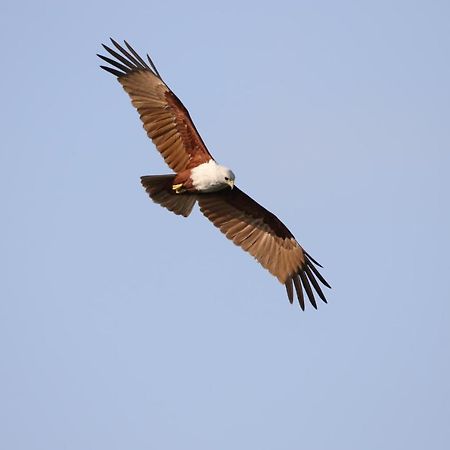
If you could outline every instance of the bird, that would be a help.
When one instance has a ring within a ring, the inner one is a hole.
[[[163,80],[149,55],[144,59],[124,40],[124,47],[110,37],[113,48],[101,44],[109,56],[97,54],[107,65],[99,66],[116,77],[130,98],[133,106],[137,109],[145,131],[173,173],[162,175],[148,175],[140,177],[142,186],[153,201],[177,215],[188,217],[197,202],[202,213],[230,240],[252,256],[285,286],[289,303],[294,303],[294,288],[300,308],[305,311],[305,293],[312,306],[318,309],[313,289],[323,302],[327,301],[318,281],[328,288],[332,288],[316,267],[323,267],[305,251],[289,230],[278,217],[266,209],[237,187],[233,171],[217,162],[207,148],[195,126],[188,111],[179,99]]]

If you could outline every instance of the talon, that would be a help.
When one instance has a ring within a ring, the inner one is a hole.
[[[182,191],[183,184],[182,183],[180,184],[172,185],[172,190],[176,191],[174,192],[178,194]]]

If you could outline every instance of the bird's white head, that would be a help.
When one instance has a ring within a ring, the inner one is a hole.
[[[235,175],[230,169],[224,166],[218,164],[213,160],[206,162],[194,168],[191,172],[191,177],[194,187],[200,192],[212,192],[221,190],[230,187],[231,189],[234,187]]]
[[[234,185],[235,178],[235,174],[228,168],[224,166],[218,165],[219,173],[219,179],[222,178],[222,181],[233,189]]]

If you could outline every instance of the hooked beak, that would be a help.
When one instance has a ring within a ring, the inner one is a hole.
[[[230,187],[232,190],[234,186],[234,180],[228,180],[227,183]]]

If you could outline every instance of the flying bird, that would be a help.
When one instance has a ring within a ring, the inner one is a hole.
[[[234,173],[228,168],[217,163],[208,150],[185,107],[163,80],[149,56],[146,61],[124,40],[125,48],[111,39],[114,49],[103,45],[109,56],[97,55],[109,65],[99,66],[115,76],[130,97],[132,103],[139,113],[144,128],[165,161],[174,173],[166,175],[149,175],[141,177],[141,183],[153,201],[178,215],[188,217],[197,201],[202,213],[229,239],[251,255],[286,287],[287,295],[292,305],[294,297],[294,287],[301,310],[305,309],[304,290],[313,307],[317,309],[313,288],[319,297],[326,303],[326,299],[318,280],[329,289],[329,285],[315,266],[323,267],[302,248],[288,228],[272,213],[263,207],[236,186]]]

